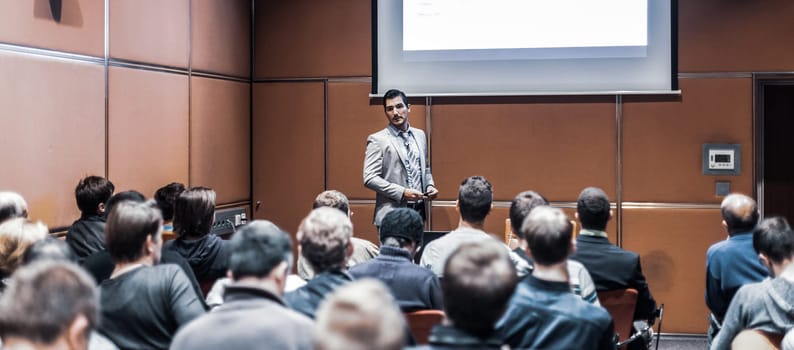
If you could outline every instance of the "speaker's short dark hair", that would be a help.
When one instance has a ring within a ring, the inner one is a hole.
[[[0,337],[7,339],[14,337],[48,345],[54,343],[68,328],[74,319],[81,315],[87,319],[90,332],[98,323],[97,291],[92,278],[78,266],[64,262],[43,261],[22,267],[12,276],[7,287],[0,297]],[[84,335],[88,342],[89,332]]]
[[[508,256],[508,252],[502,244],[494,239],[478,242],[464,243],[454,250],[446,262],[444,268],[444,277],[441,281],[444,307],[445,313],[455,326],[471,334],[481,338],[486,338],[492,335],[495,323],[500,319],[504,312],[517,283],[516,271]]]
[[[467,222],[482,222],[489,213],[491,209],[493,198],[492,186],[488,180],[481,176],[471,176],[463,181],[460,186],[458,196],[458,205],[462,219]]]
[[[398,97],[398,96],[402,98],[403,103],[407,106],[408,105],[408,101],[407,97],[405,93],[399,90],[395,89],[389,89],[384,95],[382,103],[383,103],[384,109],[386,108],[386,104],[388,100]]]
[[[77,205],[82,213],[91,214],[97,214],[99,205],[107,202],[112,195],[115,189],[113,183],[103,177],[97,176],[87,176],[79,181],[75,189],[75,196]]]
[[[540,194],[534,191],[525,191],[518,194],[511,203],[509,211],[509,215],[512,231],[523,240],[525,238],[521,232],[521,227],[525,219],[534,208],[540,206],[548,206],[549,202]]]
[[[595,187],[588,187],[583,190],[578,197],[577,206],[577,212],[583,228],[604,231],[610,218],[610,204],[609,199],[604,191]]]
[[[571,251],[573,226],[568,218],[561,209],[544,206],[542,206],[534,209],[524,221],[521,230],[528,243],[529,249],[536,264],[549,266],[566,260]]]
[[[289,235],[270,221],[262,220],[255,220],[245,225],[236,232],[230,241],[230,248],[229,269],[235,279],[246,277],[264,278],[277,266],[283,262],[292,263],[292,245]]]
[[[753,247],[757,253],[766,255],[770,261],[778,264],[787,259],[791,259],[794,254],[794,232],[787,221],[784,217],[772,217],[764,220],[753,230]]]
[[[173,182],[160,188],[154,193],[154,199],[161,211],[164,220],[167,221],[172,220],[174,215],[174,208],[177,197],[187,188],[181,183]]]

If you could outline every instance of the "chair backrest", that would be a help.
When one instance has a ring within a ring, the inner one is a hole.
[[[624,341],[632,335],[632,330],[633,318],[637,300],[638,294],[637,290],[629,288],[616,290],[598,292],[598,299],[602,306],[606,309],[613,319],[615,331],[618,335],[620,341]]]
[[[734,339],[731,344],[731,349],[758,350],[780,350],[783,334],[770,333],[759,330],[748,329],[739,333]]]
[[[433,327],[438,324],[441,324],[445,316],[444,312],[440,310],[420,310],[404,314],[410,329],[418,345],[419,344],[427,344],[429,341],[429,336]]]

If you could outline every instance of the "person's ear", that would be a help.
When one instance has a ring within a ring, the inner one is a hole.
[[[725,220],[722,220],[721,222],[722,226],[726,228],[726,230],[728,226]]]
[[[575,219],[578,221],[580,221],[578,212],[575,212],[574,215],[575,215]]]
[[[106,207],[105,203],[101,203],[98,205],[98,209],[99,213],[105,213],[106,209]]]
[[[90,327],[88,319],[83,314],[79,314],[69,325],[66,331],[66,341],[69,349],[87,349],[88,345],[88,339],[90,332]]]
[[[459,202],[457,199],[455,202],[455,209],[458,214],[460,213],[460,209]]]
[[[411,105],[406,102],[405,104],[406,106],[407,111],[409,112],[411,111],[410,108]]]
[[[611,208],[609,212],[609,216],[608,220],[611,220],[613,217],[613,211]]]

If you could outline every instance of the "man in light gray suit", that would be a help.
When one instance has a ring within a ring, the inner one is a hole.
[[[394,89],[385,92],[383,100],[384,112],[389,124],[386,128],[368,136],[363,171],[364,185],[376,192],[376,200],[374,218],[374,224],[379,227],[381,220],[389,210],[399,207],[408,207],[417,210],[426,221],[426,199],[435,199],[438,195],[427,160],[427,138],[422,130],[411,127],[408,121],[410,109],[406,95],[401,91]]]

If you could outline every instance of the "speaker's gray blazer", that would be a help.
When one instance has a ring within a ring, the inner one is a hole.
[[[374,224],[379,226],[382,218],[391,209],[405,206],[406,201],[402,198],[404,191],[407,186],[408,176],[403,162],[407,157],[406,149],[400,137],[393,134],[389,127],[368,136],[363,171],[363,184],[376,192],[376,200],[374,216]],[[422,155],[421,160],[421,169],[423,176],[423,192],[430,185],[435,186],[433,180],[430,168],[427,163],[427,142],[426,135],[422,130],[410,127]]]

